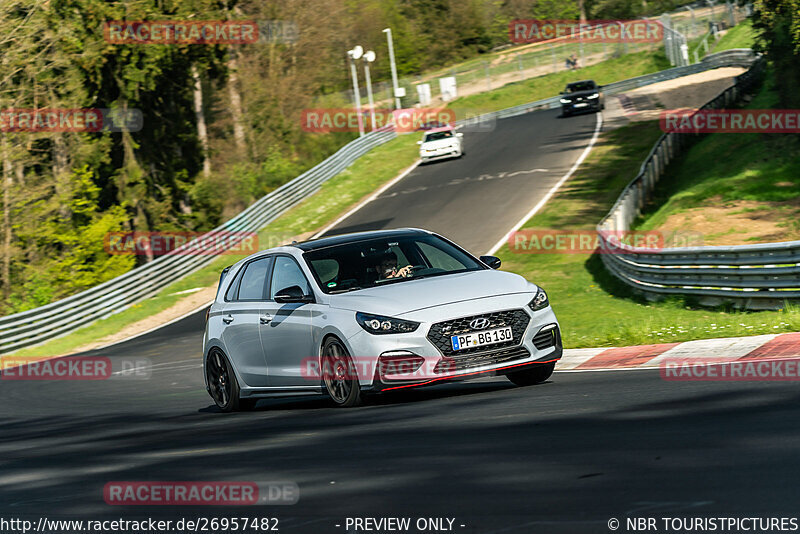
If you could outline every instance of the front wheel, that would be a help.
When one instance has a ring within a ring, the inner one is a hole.
[[[221,351],[214,349],[209,353],[206,364],[207,383],[209,388],[209,392],[216,405],[224,412],[229,412],[252,409],[257,404],[257,399],[241,399],[239,385],[229,361]]]
[[[541,383],[547,380],[553,373],[555,366],[555,362],[543,364],[537,364],[528,369],[508,374],[507,377],[513,384],[520,386],[528,386]]]
[[[333,403],[339,407],[350,407],[357,406],[361,401],[360,384],[356,369],[343,344],[337,338],[328,338],[322,346],[322,358],[323,380],[326,390]]]

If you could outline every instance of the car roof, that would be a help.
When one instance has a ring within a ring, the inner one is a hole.
[[[596,85],[595,81],[590,79],[588,79],[586,80],[577,81],[573,82],[569,82],[567,85],[569,86],[581,84],[591,83]]]
[[[291,246],[298,248],[305,252],[343,244],[358,242],[378,238],[396,238],[410,236],[428,235],[427,231],[411,228],[403,228],[401,229],[370,231],[344,234],[307,241],[300,243],[293,243]]]

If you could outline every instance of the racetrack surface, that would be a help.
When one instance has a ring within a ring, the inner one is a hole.
[[[597,123],[596,114],[585,114],[561,119],[559,110],[546,110],[496,121],[496,130],[485,132],[467,132],[464,137],[466,153],[462,158],[436,161],[420,165],[404,178],[330,230],[325,235],[390,228],[417,227],[437,232],[464,246],[477,255],[485,254],[500,239],[568,172],[590,141]]]
[[[2,382],[3,415],[0,442],[0,508],[4,517],[55,518],[271,516],[281,518],[281,532],[342,532],[346,516],[455,517],[459,532],[605,532],[608,518],[629,516],[788,515],[796,514],[796,449],[800,442],[800,395],[792,383],[686,383],[662,381],[657,371],[556,373],[548,384],[519,389],[500,377],[388,394],[368,399],[365,406],[347,410],[330,408],[319,398],[265,400],[253,413],[219,414],[205,392],[196,363],[156,367],[150,380],[38,383],[35,399],[27,382]],[[300,503],[291,506],[219,507],[119,507],[106,505],[101,494],[106,482],[129,480],[207,480],[294,481],[300,486]],[[170,361],[171,341],[165,339],[150,346],[147,355]],[[141,353],[133,341],[118,348],[115,353]]]
[[[203,313],[197,313],[144,336],[87,355],[107,356],[115,363],[143,360],[153,366],[150,377],[68,382],[0,381],[0,517],[97,519],[159,517],[164,519],[243,516],[280,517],[280,532],[344,532],[345,517],[455,517],[454,532],[607,532],[607,520],[629,516],[796,515],[796,450],[800,442],[800,395],[792,383],[666,382],[653,370],[575,373],[558,371],[547,384],[521,389],[500,377],[373,396],[361,407],[347,410],[331,409],[322,398],[263,400],[253,413],[220,414],[204,389],[200,365]],[[587,143],[597,119],[592,115],[559,120],[556,112],[543,111],[497,122],[495,133],[467,135],[467,157],[421,167],[341,224],[352,230],[410,225],[438,230],[478,254],[485,252],[567,171]],[[110,481],[290,481],[300,485],[300,502],[293,506],[217,507],[117,507],[103,502],[103,486]],[[540,168],[549,170],[492,179],[477,178]],[[453,179],[475,177],[455,186]]]

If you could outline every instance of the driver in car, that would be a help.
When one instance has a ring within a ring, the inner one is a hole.
[[[412,276],[412,265],[407,265],[399,269],[398,268],[398,261],[396,255],[393,253],[387,253],[382,259],[379,270],[380,275],[380,279],[387,279]]]

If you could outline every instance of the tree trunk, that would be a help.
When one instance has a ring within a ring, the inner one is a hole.
[[[11,291],[10,269],[11,257],[11,247],[12,233],[10,217],[11,204],[12,170],[13,165],[10,158],[7,135],[3,134],[2,139],[2,160],[3,188],[3,230],[4,228],[3,249],[2,280],[4,300],[8,301]]]
[[[585,0],[578,0],[580,23],[585,23],[587,20],[586,12],[585,7]]]
[[[234,137],[237,149],[240,155],[245,155],[246,146],[242,103],[238,85],[238,62],[235,48],[229,47],[229,55],[227,64],[228,70],[228,84],[229,96],[233,121]]]
[[[64,134],[60,133],[55,133],[52,139],[52,169],[55,182],[56,198],[59,202],[58,214],[65,220],[71,216],[69,205],[65,203],[69,194],[69,158],[67,146],[64,138]]]
[[[203,110],[203,97],[201,80],[196,66],[192,66],[191,72],[194,83],[193,94],[194,92],[194,107],[197,127],[197,131],[203,153],[203,175],[207,178],[211,175],[211,164],[209,150],[209,144],[206,123]]]

